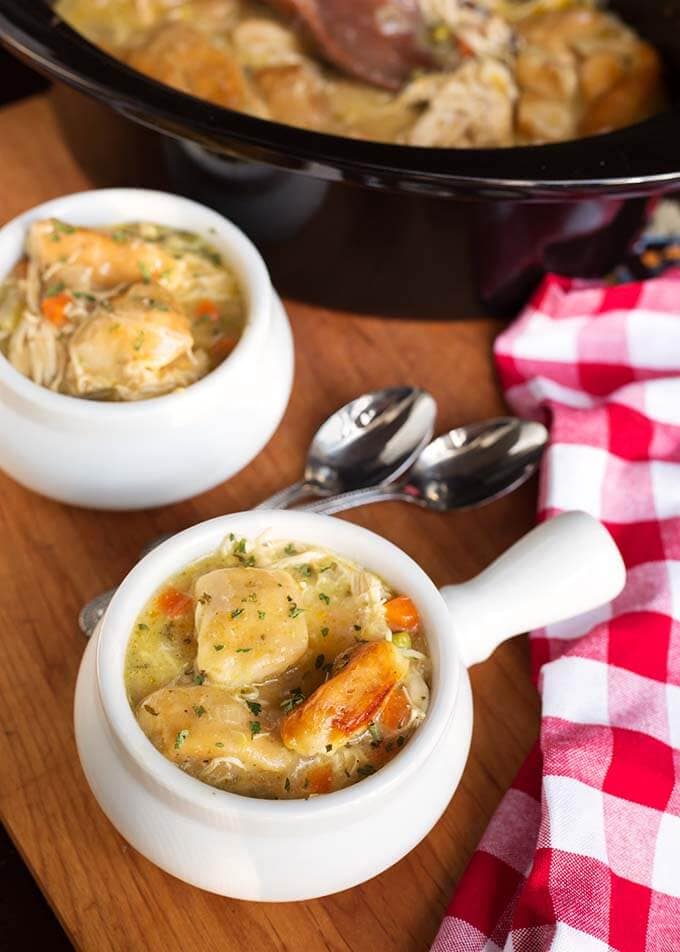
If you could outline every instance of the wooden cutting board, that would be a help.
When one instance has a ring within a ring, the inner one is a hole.
[[[239,902],[203,893],[166,875],[128,847],[100,811],[80,771],[72,729],[72,693],[84,642],[75,620],[81,603],[125,576],[146,540],[220,514],[247,508],[299,476],[310,437],[327,414],[362,391],[406,382],[427,387],[439,401],[438,429],[506,412],[492,367],[491,344],[502,325],[486,318],[444,323],[387,320],[333,312],[287,301],[297,347],[296,385],[284,421],[268,448],[244,471],[225,485],[188,502],[159,510],[125,514],[98,513],[60,505],[34,495],[0,474],[0,696],[2,700],[0,811],[8,831],[76,947],[90,952],[249,950],[422,951],[431,943],[452,891],[499,800],[536,736],[539,700],[529,678],[526,639],[514,639],[472,672],[476,720],[471,754],[461,784],[446,813],[424,842],[393,868],[362,886],[322,900],[282,905]],[[476,512],[438,515],[394,502],[356,511],[347,517],[386,536],[415,558],[438,584],[461,581],[478,572],[532,525],[536,488],[531,486]],[[110,180],[89,181],[65,146],[47,99],[40,97],[0,110],[0,220],[4,221],[27,208],[59,194],[121,181],[112,164]]]

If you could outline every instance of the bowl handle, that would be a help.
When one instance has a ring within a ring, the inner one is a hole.
[[[488,658],[499,644],[510,637],[587,612],[615,598],[625,585],[625,567],[619,551],[609,533],[601,523],[586,513],[574,511],[562,514],[541,524],[516,543],[479,575],[466,583],[443,587],[442,594],[450,610],[463,661],[468,667]]]

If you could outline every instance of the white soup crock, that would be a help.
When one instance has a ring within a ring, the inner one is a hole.
[[[344,521],[301,511],[253,511],[217,518],[181,532],[148,554],[123,581],[85,652],[77,684],[75,703],[76,740],[83,768],[94,795],[114,826],[140,853],[176,877],[206,890],[235,898],[272,901],[304,900],[342,890],[371,878],[399,860],[423,838],[443,813],[459,782],[468,755],[472,728],[472,701],[467,667],[484,659],[507,637],[585,612],[617,596],[626,576],[619,552],[602,524],[583,513],[567,513],[537,527],[474,580],[438,590],[421,568],[400,549],[377,535]],[[126,698],[124,672],[126,646],[137,615],[154,591],[177,570],[218,548],[229,532],[252,539],[266,531],[273,537],[326,547],[363,565],[415,600],[429,644],[433,668],[431,702],[427,717],[400,753],[380,771],[343,790],[305,800],[257,800],[216,789],[181,771],[158,752],[139,727]]]
[[[71,504],[101,509],[135,509],[165,505],[196,495],[228,479],[250,462],[268,442],[284,413],[292,387],[293,353],[291,330],[280,300],[275,295],[263,260],[246,235],[215,211],[184,198],[161,192],[133,189],[108,189],[67,195],[34,208],[0,228],[0,280],[4,279],[22,255],[28,228],[34,220],[55,217],[74,225],[98,227],[134,221],[146,221],[198,233],[212,244],[237,276],[248,313],[244,332],[232,353],[210,374],[183,390],[143,401],[123,403],[91,401],[49,391],[23,376],[0,353],[0,467],[17,482],[48,497]]]

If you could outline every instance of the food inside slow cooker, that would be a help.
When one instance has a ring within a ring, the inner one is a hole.
[[[237,281],[214,247],[195,234],[144,222],[101,228],[82,228],[54,219],[35,221],[29,229],[25,255],[0,287],[0,351],[18,370],[36,383],[63,394],[99,400],[130,401],[166,394],[194,383],[226,358],[242,334],[245,311]]]
[[[665,102],[659,54],[614,14],[585,0],[268,0],[58,0],[57,11],[88,38],[139,71],[173,87],[219,105],[294,126],[356,138],[429,147],[501,147],[568,140],[629,125],[657,112]]]
[[[156,593],[138,617],[128,645],[125,676],[128,699],[143,731],[165,757],[193,776],[209,784],[242,795],[272,799],[306,798],[347,787],[374,773],[396,756],[426,716],[429,702],[430,663],[425,635],[412,599],[395,592],[375,574],[330,551],[301,543],[260,538],[249,542],[231,535],[217,552],[181,570]]]

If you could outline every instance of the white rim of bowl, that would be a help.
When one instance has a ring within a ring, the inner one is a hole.
[[[215,368],[199,380],[180,391],[136,401],[94,401],[52,391],[33,381],[14,368],[4,354],[0,353],[0,381],[28,403],[59,414],[94,419],[98,422],[105,418],[118,422],[180,407],[191,401],[208,398],[211,390],[219,388],[230,375],[235,372],[249,352],[259,344],[270,318],[273,292],[268,271],[260,254],[248,237],[233,223],[213,209],[187,198],[164,191],[132,188],[111,188],[90,190],[68,194],[35,206],[12,219],[0,228],[0,249],[9,231],[22,229],[25,233],[30,222],[43,217],[73,218],[66,223],[78,225],[78,208],[91,201],[104,200],[120,204],[122,212],[115,224],[146,219],[134,215],[135,202],[153,200],[173,205],[179,211],[185,210],[200,214],[207,221],[203,229],[186,229],[202,236],[219,250],[227,265],[233,268],[247,307],[244,329],[233,351]],[[0,282],[6,279],[8,271],[0,275]]]
[[[264,820],[290,819],[315,819],[350,809],[367,800],[383,797],[404,781],[433,751],[440,737],[454,715],[463,665],[460,659],[449,611],[436,586],[419,565],[394,544],[367,529],[329,516],[282,510],[241,512],[208,520],[175,535],[145,557],[130,572],[117,591],[102,621],[97,649],[96,670],[98,690],[107,723],[115,738],[141,771],[180,800],[215,815],[233,815],[234,811]],[[402,749],[388,764],[349,787],[307,799],[273,800],[253,798],[215,788],[187,774],[161,754],[143,732],[130,707],[124,685],[125,655],[136,617],[153,594],[173,572],[216,550],[230,531],[253,537],[270,527],[273,537],[320,544],[313,535],[331,535],[334,541],[328,547],[385,577],[388,582],[408,579],[407,585],[397,586],[412,597],[424,616],[433,666],[431,697],[427,716]],[[358,548],[365,550],[361,559],[352,554]],[[146,582],[150,572],[157,578]],[[166,568],[171,561],[177,568]]]

